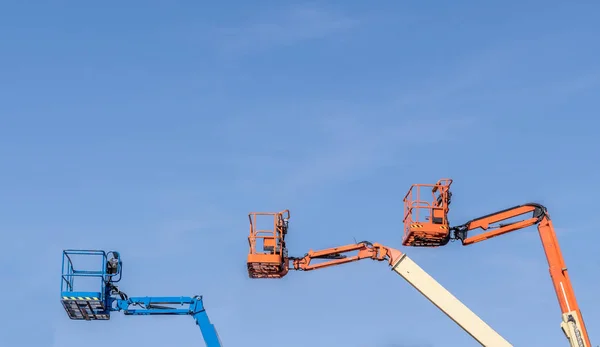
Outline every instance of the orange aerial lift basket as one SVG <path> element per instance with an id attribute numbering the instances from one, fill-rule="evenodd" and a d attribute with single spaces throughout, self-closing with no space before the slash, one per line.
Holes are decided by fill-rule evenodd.
<path id="1" fill-rule="evenodd" d="M 413 184 L 404 198 L 404 233 L 402 243 L 404 246 L 427 247 L 434 247 L 447 244 L 450 238 L 450 233 L 448 219 L 447 217 L 451 200 L 450 186 L 452 183 L 452 179 L 441 179 L 435 184 Z"/>
<path id="2" fill-rule="evenodd" d="M 286 275 L 289 267 L 288 262 L 288 257 L 285 239 L 288 229 L 288 223 L 290 216 L 289 210 L 285 210 L 281 212 L 253 212 L 249 214 L 250 226 L 250 234 L 248 238 L 250 249 L 248 256 L 247 262 L 249 277 L 254 278 L 280 278 Z M 261 229 L 261 223 L 268 222 L 265 225 L 266 229 Z"/>

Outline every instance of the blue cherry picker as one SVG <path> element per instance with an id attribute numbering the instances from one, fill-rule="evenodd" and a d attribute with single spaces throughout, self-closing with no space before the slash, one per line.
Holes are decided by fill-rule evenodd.
<path id="1" fill-rule="evenodd" d="M 89 250 L 64 250 L 62 264 L 61 302 L 71 320 L 109 320 L 111 312 L 121 311 L 126 315 L 189 315 L 193 317 L 200 329 L 207 347 L 222 347 L 221 341 L 215 328 L 210 321 L 204 307 L 202 296 L 184 297 L 129 297 L 116 286 L 121 279 L 122 271 L 122 262 L 119 253 L 115 251 Z M 83 256 L 88 260 L 95 264 L 96 270 L 76 270 L 73 264 L 75 259 Z M 86 282 L 95 286 L 84 289 L 95 289 L 98 291 L 82 291 L 80 282 Z M 78 287 L 74 286 L 77 278 Z"/>

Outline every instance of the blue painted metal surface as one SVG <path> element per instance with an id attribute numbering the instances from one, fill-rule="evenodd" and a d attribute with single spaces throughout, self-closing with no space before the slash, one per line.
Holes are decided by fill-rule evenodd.
<path id="1" fill-rule="evenodd" d="M 99 250 L 63 250 L 63 257 L 61 291 L 61 302 L 71 320 L 110 320 L 110 312 L 121 311 L 126 315 L 188 315 L 193 317 L 200 329 L 207 347 L 222 347 L 216 328 L 210 321 L 204 308 L 202 296 L 184 297 L 129 297 L 115 285 L 121 280 L 122 264 L 119 253 L 114 251 L 107 252 Z M 82 256 L 91 261 L 92 266 L 96 266 L 96 270 L 82 270 L 74 268 L 74 258 Z M 91 280 L 91 286 L 98 291 L 87 289 L 83 291 L 79 289 L 81 280 Z"/>
<path id="2" fill-rule="evenodd" d="M 123 311 L 124 315 L 190 315 L 194 318 L 202 333 L 206 346 L 222 346 L 217 332 L 214 326 L 210 321 L 204 307 L 202 296 L 195 296 L 193 297 L 133 297 L 125 299 L 117 299 L 116 304 L 117 310 Z"/>

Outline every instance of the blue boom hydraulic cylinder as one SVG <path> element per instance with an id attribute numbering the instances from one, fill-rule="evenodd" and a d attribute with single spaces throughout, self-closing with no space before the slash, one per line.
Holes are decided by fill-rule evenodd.
<path id="1" fill-rule="evenodd" d="M 202 296 L 184 297 L 129 297 L 115 285 L 121 280 L 122 264 L 119 253 L 114 251 L 107 252 L 99 250 L 63 250 L 63 257 L 61 292 L 61 302 L 71 320 L 110 320 L 110 312 L 121 311 L 126 315 L 189 315 L 193 317 L 200 329 L 207 347 L 222 347 L 216 328 L 210 321 L 204 307 Z M 83 256 L 85 260 L 91 261 L 91 266 L 101 270 L 76 270 L 73 265 L 74 258 Z M 82 283 L 88 281 L 88 287 L 81 291 Z"/>

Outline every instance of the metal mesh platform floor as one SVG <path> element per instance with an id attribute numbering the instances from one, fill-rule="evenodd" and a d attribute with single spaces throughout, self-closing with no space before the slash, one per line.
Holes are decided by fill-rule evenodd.
<path id="1" fill-rule="evenodd" d="M 63 296 L 61 301 L 70 319 L 77 320 L 108 320 L 110 317 L 109 313 L 104 306 L 104 304 L 99 297 L 89 296 Z"/>

